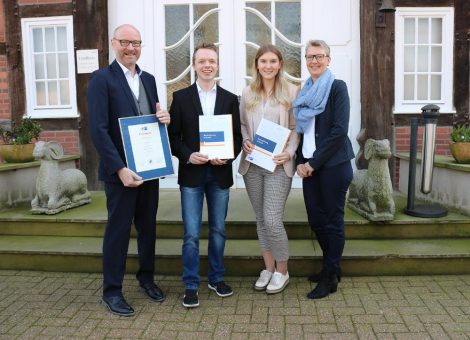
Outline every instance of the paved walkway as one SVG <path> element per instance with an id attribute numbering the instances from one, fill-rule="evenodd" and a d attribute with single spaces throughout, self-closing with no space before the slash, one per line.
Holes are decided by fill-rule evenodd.
<path id="1" fill-rule="evenodd" d="M 159 284 L 166 293 L 167 299 L 161 304 L 151 302 L 139 292 L 136 280 L 129 274 L 125 280 L 125 295 L 128 301 L 136 310 L 136 316 L 128 318 L 115 316 L 108 313 L 100 303 L 101 274 L 12 271 L 0 271 L 0 339 L 102 338 L 164 339 L 359 339 L 470 339 L 470 275 L 452 276 L 372 277 L 344 277 L 337 292 L 324 300 L 310 301 L 304 295 L 312 288 L 305 278 L 292 278 L 289 286 L 283 293 L 271 296 L 251 290 L 252 278 L 229 277 L 225 280 L 234 288 L 235 294 L 231 297 L 223 299 L 208 291 L 203 281 L 200 291 L 200 308 L 189 310 L 181 306 L 183 288 L 179 277 L 157 277 Z"/>

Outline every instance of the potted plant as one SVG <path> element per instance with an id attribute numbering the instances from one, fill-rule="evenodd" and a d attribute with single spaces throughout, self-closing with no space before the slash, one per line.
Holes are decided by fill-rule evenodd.
<path id="1" fill-rule="evenodd" d="M 458 163 L 470 163 L 470 127 L 467 123 L 467 125 L 462 125 L 454 127 L 454 128 L 450 135 L 452 142 L 450 145 L 450 149 L 453 156 Z"/>
<path id="2" fill-rule="evenodd" d="M 34 147 L 31 140 L 38 139 L 39 135 L 42 130 L 41 125 L 30 118 L 24 118 L 17 123 L 12 123 L 11 131 L 5 128 L 0 126 L 0 136 L 2 139 L 4 144 L 0 146 L 0 158 L 9 163 L 17 163 L 33 161 L 34 157 L 32 154 Z"/>

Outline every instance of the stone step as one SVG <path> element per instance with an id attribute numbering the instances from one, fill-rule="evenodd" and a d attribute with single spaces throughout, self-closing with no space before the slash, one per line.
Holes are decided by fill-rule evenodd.
<path id="1" fill-rule="evenodd" d="M 347 240 L 342 261 L 342 268 L 344 275 L 416 275 L 439 274 L 470 274 L 470 238 L 450 238 L 448 239 L 414 239 L 406 240 L 400 239 L 378 240 Z M 0 237 L 0 269 L 57 271 L 74 272 L 101 272 L 101 255 L 102 237 L 42 236 L 7 236 Z M 262 259 L 260 255 L 258 241 L 254 240 L 239 240 L 231 239 L 226 242 L 225 259 L 227 275 L 254 276 L 262 269 Z M 288 264 L 291 276 L 304 276 L 319 269 L 321 264 L 321 251 L 316 241 L 306 240 L 289 240 L 290 259 Z M 157 239 L 156 262 L 157 273 L 163 275 L 181 275 L 181 249 L 182 241 L 178 239 Z M 135 238 L 130 242 L 127 272 L 135 272 L 138 265 Z M 201 273 L 207 272 L 207 240 L 200 240 L 201 258 Z"/>
<path id="2" fill-rule="evenodd" d="M 12 209 L 0 211 L 0 235 L 67 236 L 102 237 L 107 219 L 104 192 L 93 192 L 92 197 L 92 203 L 78 208 L 63 212 L 57 215 L 32 215 L 27 204 L 20 205 Z M 385 223 L 368 221 L 351 210 L 346 209 L 345 222 L 346 235 L 348 239 L 385 239 L 440 238 L 470 238 L 470 217 L 450 211 L 445 218 L 427 219 L 408 216 L 402 213 L 403 208 L 406 203 L 404 197 L 396 196 L 397 212 L 395 220 Z M 232 190 L 230 201 L 229 211 L 226 222 L 227 238 L 232 239 L 257 239 L 254 213 L 244 190 Z M 179 192 L 174 190 L 161 190 L 160 199 L 160 204 L 157 217 L 157 232 L 158 238 L 181 238 L 183 233 L 179 200 Z M 286 205 L 285 224 L 289 239 L 311 239 L 311 234 L 303 203 L 302 194 L 299 190 L 292 190 Z M 201 237 L 207 239 L 207 229 L 205 221 Z M 208 221 L 204 209 L 203 220 Z M 134 228 L 131 235 L 135 236 Z"/>
<path id="3" fill-rule="evenodd" d="M 347 239 L 400 239 L 431 238 L 435 239 L 448 238 L 470 238 L 470 222 L 434 219 L 416 223 L 409 221 L 393 221 L 387 224 L 373 223 L 354 223 L 346 220 L 345 231 Z M 33 220 L 0 220 L 0 235 L 35 236 L 103 237 L 106 221 L 87 221 Z M 255 222 L 243 222 L 227 221 L 226 226 L 227 239 L 257 239 L 256 226 Z M 183 232 L 182 222 L 168 221 L 157 221 L 157 237 L 163 239 L 182 238 Z M 285 226 L 289 239 L 309 239 L 313 236 L 307 223 L 286 221 Z M 201 233 L 201 238 L 207 238 L 208 234 L 207 222 L 203 222 Z M 136 228 L 132 228 L 131 236 L 136 237 Z"/>

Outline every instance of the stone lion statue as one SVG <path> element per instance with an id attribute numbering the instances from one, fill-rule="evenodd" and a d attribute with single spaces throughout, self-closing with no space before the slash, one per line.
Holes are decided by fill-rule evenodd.
<path id="1" fill-rule="evenodd" d="M 32 214 L 56 214 L 62 211 L 88 203 L 92 200 L 90 194 L 87 188 L 87 180 L 85 174 L 81 171 L 77 169 L 71 169 L 61 170 L 58 161 L 63 155 L 63 148 L 58 142 L 46 142 L 40 141 L 35 144 L 33 156 L 41 161 L 36 182 L 36 195 L 31 202 L 32 210 Z"/>
<path id="2" fill-rule="evenodd" d="M 380 140 L 368 139 L 365 144 L 365 159 L 368 160 L 368 170 L 357 170 L 354 174 L 352 182 L 349 188 L 348 203 L 349 207 L 363 216 L 372 221 L 386 221 L 393 220 L 395 212 L 395 204 L 393 198 L 393 191 L 388 164 L 388 160 L 391 156 L 390 144 L 388 139 Z"/>

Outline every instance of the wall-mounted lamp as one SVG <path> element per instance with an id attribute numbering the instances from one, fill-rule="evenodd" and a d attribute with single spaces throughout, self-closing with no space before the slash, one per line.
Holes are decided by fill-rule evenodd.
<path id="1" fill-rule="evenodd" d="M 379 12 L 384 13 L 392 13 L 396 11 L 396 9 L 394 5 L 394 1 L 392 0 L 383 0 L 380 9 L 379 7 Z"/>
<path id="2" fill-rule="evenodd" d="M 376 5 L 378 9 L 376 13 L 375 20 L 375 26 L 378 27 L 386 27 L 385 14 L 386 13 L 392 13 L 396 11 L 393 0 L 377 0 Z"/>

